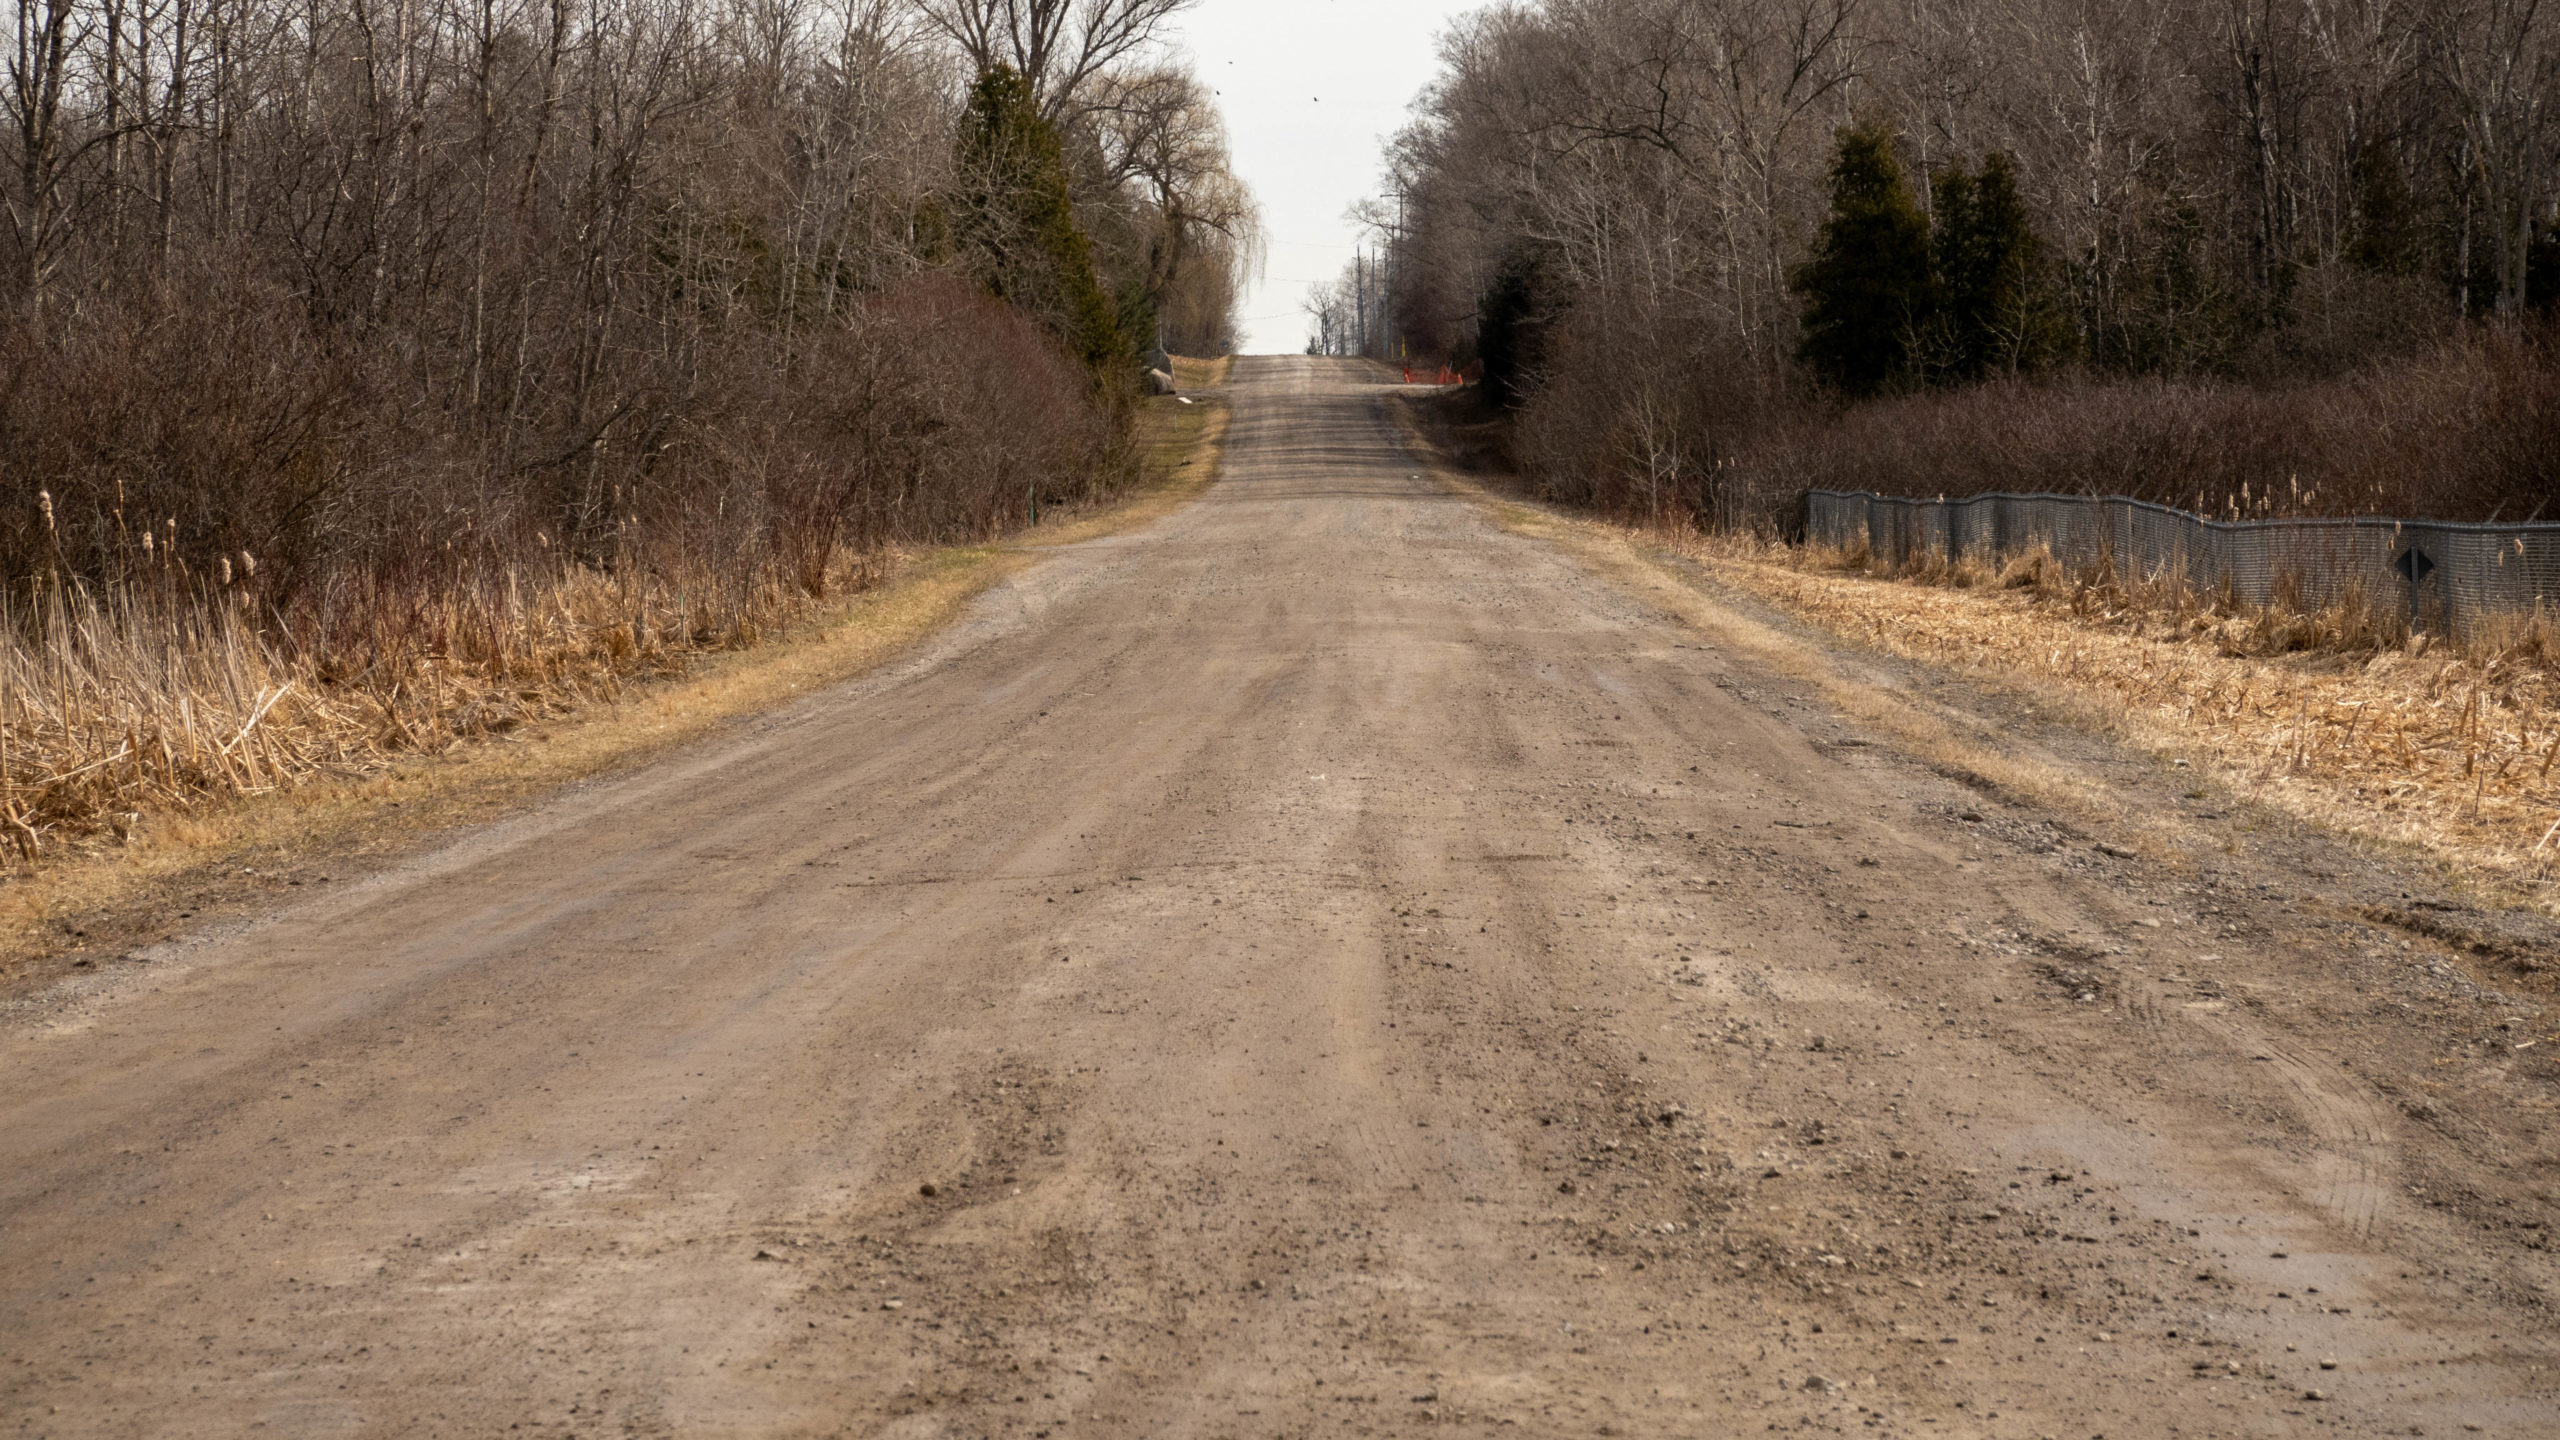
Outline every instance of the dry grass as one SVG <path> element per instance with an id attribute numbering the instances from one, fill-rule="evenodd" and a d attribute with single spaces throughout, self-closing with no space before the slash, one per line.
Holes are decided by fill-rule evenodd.
<path id="1" fill-rule="evenodd" d="M 680 671 L 693 654 L 753 645 L 807 610 L 779 579 L 731 591 L 709 611 L 695 599 L 723 587 L 639 582 L 572 565 L 546 571 L 509 571 L 492 584 L 411 601 L 394 624 L 367 635 L 300 635 L 260 615 L 249 598 L 122 586 L 104 593 L 52 584 L 37 591 L 29 615 L 0 624 L 0 816 L 21 862 L 104 834 L 123 839 L 147 815 L 188 815 L 216 802 L 289 789 L 316 777 L 368 774 L 403 756 L 440 752 L 611 698 L 636 677 Z M 835 565 L 837 588 L 860 590 L 888 555 Z"/>
<path id="2" fill-rule="evenodd" d="M 751 646 L 812 614 L 816 603 L 796 581 L 768 572 L 741 578 L 632 567 L 619 576 L 583 565 L 508 570 L 473 585 L 343 608 L 324 626 L 296 628 L 267 613 L 239 583 L 201 588 L 143 578 L 101 591 L 56 582 L 38 584 L 24 614 L 0 617 L 0 821 L 21 864 L 93 841 L 126 839 L 147 817 L 197 814 L 212 804 L 380 770 L 404 756 L 433 755 L 616 698 L 631 681 L 681 672 L 693 656 Z M 827 592 L 864 590 L 899 557 L 884 552 L 836 559 Z"/>
<path id="3" fill-rule="evenodd" d="M 2068 696 L 2198 770 L 2199 782 L 2234 791 L 2333 826 L 2416 846 L 2482 878 L 2507 881 L 2547 897 L 2560 859 L 2560 626 L 2546 613 L 2521 618 L 2455 652 L 2352 600 L 2315 612 L 2199 607 L 2173 586 L 2132 593 L 2099 577 L 2065 575 L 2046 558 L 2023 556 L 1995 575 L 1974 566 L 1888 579 L 1860 574 L 1861 558 L 1689 535 L 1669 542 L 1742 588 L 1796 610 L 1834 633 L 1889 652 Z"/>
<path id="4" fill-rule="evenodd" d="M 232 873 L 248 856 L 267 866 L 310 851 L 387 849 L 418 832 L 487 818 L 552 786 L 644 758 L 723 723 L 863 672 L 951 619 L 976 595 L 1030 561 L 1026 553 L 1145 523 L 1191 499 L 1214 478 L 1227 408 L 1213 396 L 1191 406 L 1151 401 L 1137 417 L 1141 483 L 1121 500 L 1050 511 L 1012 543 L 879 552 L 839 560 L 828 600 L 779 584 L 704 608 L 674 590 L 639 591 L 589 571 L 514 578 L 497 595 L 457 596 L 422 631 L 445 638 L 352 673 L 257 626 L 242 603 L 187 604 L 131 585 L 107 599 L 72 591 L 41 592 L 33 621 L 0 629 L 0 814 L 14 843 L 0 899 L 0 977 L 191 875 Z M 1208 384 L 1223 376 L 1223 362 L 1189 362 Z"/>
<path id="5" fill-rule="evenodd" d="M 1233 356 L 1206 358 L 1173 356 L 1173 376 L 1179 388 L 1186 391 L 1223 388 L 1232 369 Z"/>
<path id="6" fill-rule="evenodd" d="M 1225 383 L 1232 366 L 1231 358 L 1205 359 L 1173 357 L 1174 375 L 1184 397 L 1155 397 L 1141 411 L 1136 439 L 1141 463 L 1151 484 L 1207 479 L 1214 471 L 1219 440 L 1229 411 L 1223 396 L 1216 393 Z"/>

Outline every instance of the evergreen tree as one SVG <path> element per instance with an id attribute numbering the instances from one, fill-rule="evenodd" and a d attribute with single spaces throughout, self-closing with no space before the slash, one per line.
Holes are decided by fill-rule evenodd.
<path id="1" fill-rule="evenodd" d="M 2539 229 L 2527 253 L 2526 306 L 2532 313 L 2547 317 L 2560 311 L 2560 232 L 2546 226 Z"/>
<path id="2" fill-rule="evenodd" d="M 1114 307 L 1114 322 L 1126 343 L 1146 367 L 1153 368 L 1158 364 L 1156 354 L 1163 316 L 1145 275 L 1129 277 L 1121 286 Z M 1169 364 L 1169 354 L 1162 358 Z"/>
<path id="3" fill-rule="evenodd" d="M 1853 395 L 1873 394 L 1897 380 L 1909 370 L 1913 341 L 1926 317 L 1930 288 L 1929 227 L 1911 194 L 1895 152 L 1892 133 L 1880 124 L 1841 129 L 1832 172 L 1832 207 L 1814 257 L 1794 272 L 1790 285 L 1806 304 L 1799 358 L 1827 382 Z"/>
<path id="4" fill-rule="evenodd" d="M 1040 115 L 1030 85 L 1008 65 L 986 70 L 973 87 L 960 129 L 957 153 L 958 182 L 950 219 L 956 258 L 992 292 L 1043 322 L 1098 374 L 1135 369 L 1136 350 L 1098 276 L 1089 239 L 1075 223 L 1062 144 L 1054 127 Z"/>
<path id="5" fill-rule="evenodd" d="M 1515 408 L 1524 405 L 1534 390 L 1544 354 L 1545 329 L 1539 314 L 1544 277 L 1540 258 L 1534 250 L 1522 249 L 1508 257 L 1479 303 L 1476 357 L 1481 363 L 1483 392 L 1502 405 Z"/>
<path id="6" fill-rule="evenodd" d="M 2356 152 L 2353 169 L 2356 202 L 2344 254 L 2351 264 L 2376 273 L 2399 276 L 2414 274 L 2420 268 L 2421 240 L 2408 180 L 2397 157 L 2388 143 L 2378 136 L 2366 139 Z"/>
<path id="7" fill-rule="evenodd" d="M 1932 314 L 1925 360 L 1937 375 L 1960 381 L 1977 379 L 1990 372 L 2035 369 L 2053 361 L 2068 347 L 2070 333 L 2055 302 L 2040 239 L 2035 235 L 2009 156 L 1995 152 L 1986 157 L 1978 177 L 1953 164 L 1933 178 L 1937 214 L 1931 235 Z"/>
<path id="8" fill-rule="evenodd" d="M 1983 347 L 1966 299 L 1979 290 L 1986 268 L 1979 244 L 1975 182 L 1960 159 L 1931 174 L 1930 278 L 1929 321 L 1923 328 L 1913 368 L 1934 381 L 1971 379 L 1981 374 Z"/>

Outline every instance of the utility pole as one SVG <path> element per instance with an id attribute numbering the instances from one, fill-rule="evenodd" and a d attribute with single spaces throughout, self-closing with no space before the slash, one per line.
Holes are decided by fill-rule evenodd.
<path id="1" fill-rule="evenodd" d="M 1356 249 L 1354 279 L 1355 325 L 1352 354 L 1365 352 L 1368 333 L 1368 287 L 1365 251 Z"/>
<path id="2" fill-rule="evenodd" d="M 1396 193 L 1397 207 L 1395 226 L 1389 237 L 1388 263 L 1385 310 L 1389 337 L 1393 341 L 1394 359 L 1400 363 L 1407 358 L 1401 338 L 1394 335 L 1396 308 L 1397 281 L 1402 267 L 1402 233 L 1404 226 L 1405 197 L 1400 185 Z"/>

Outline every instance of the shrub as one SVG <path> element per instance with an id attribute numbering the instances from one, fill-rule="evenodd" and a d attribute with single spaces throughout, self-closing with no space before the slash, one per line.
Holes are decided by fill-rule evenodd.
<path id="1" fill-rule="evenodd" d="M 2224 516 L 2367 515 L 2466 520 L 2547 518 L 2560 489 L 2560 369 L 2546 341 L 2489 333 L 2450 342 L 2416 360 L 2333 378 L 2257 386 L 2204 380 L 2063 378 L 2047 382 L 1997 381 L 1958 391 L 1889 397 L 1856 407 L 1802 416 L 1768 431 L 1744 461 L 1778 496 L 1812 488 L 1955 496 L 2003 491 L 2122 495 Z"/>

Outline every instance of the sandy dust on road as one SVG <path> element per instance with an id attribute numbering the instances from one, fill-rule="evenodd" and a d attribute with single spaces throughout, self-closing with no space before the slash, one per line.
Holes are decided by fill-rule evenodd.
<path id="1" fill-rule="evenodd" d="M 2315 901 L 2247 851 L 2189 870 L 2108 854 L 2102 836 L 1923 766 L 1704 631 L 1426 478 L 1363 369 L 1278 357 L 1238 365 L 1225 479 L 1187 511 L 1034 566 L 895 669 L 236 932 L 201 936 L 12 1018 L 0 1042 L 0 1434 L 1025 1436 L 1725 1435 L 1806 1429 L 1889 1436 L 2556 1435 L 2551 1068 L 2496 1029 L 2518 1005 L 2421 942 Z M 2452 1073 L 2504 1096 L 2499 1130 L 2442 1122 L 2425 1098 Z"/>

